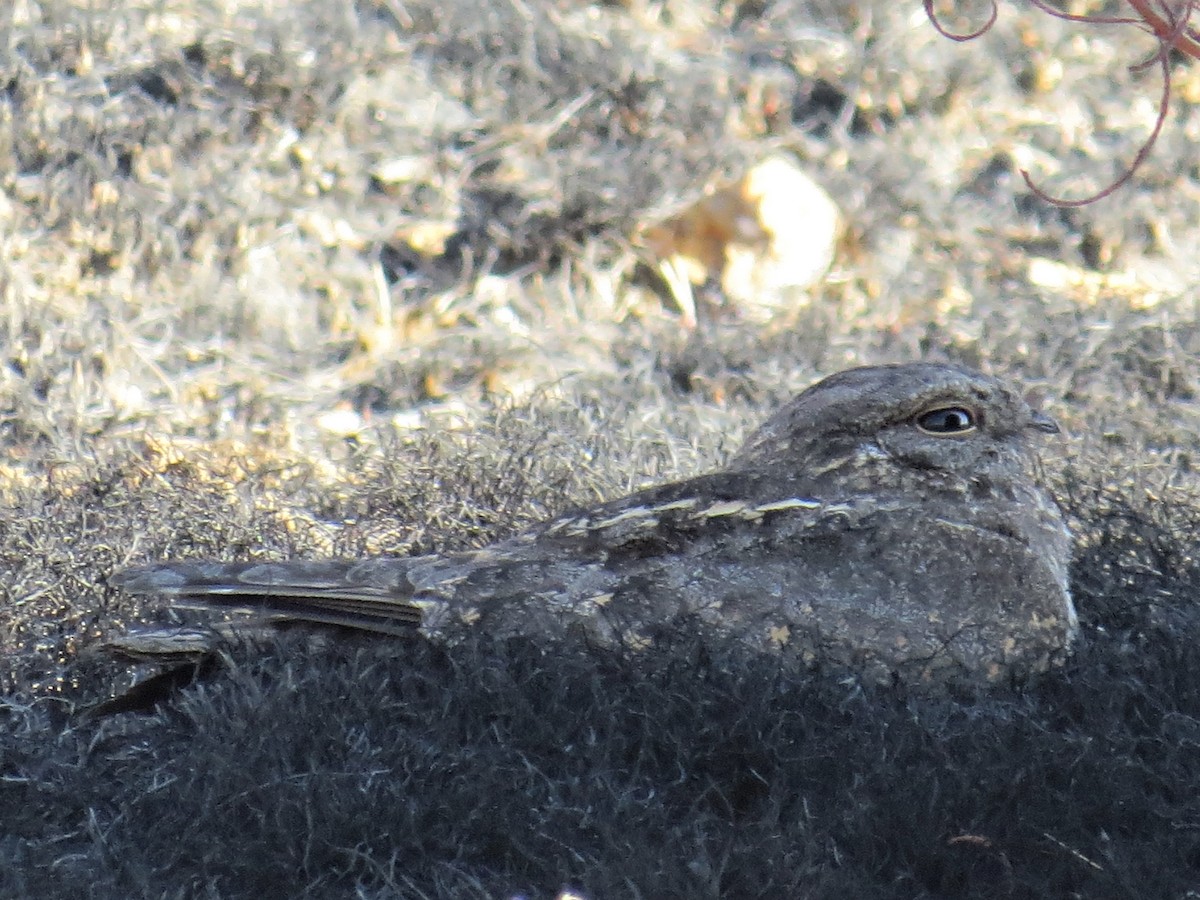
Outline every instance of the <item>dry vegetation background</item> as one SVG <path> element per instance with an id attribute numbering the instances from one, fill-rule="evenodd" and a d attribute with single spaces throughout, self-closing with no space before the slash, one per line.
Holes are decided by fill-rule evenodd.
<path id="1" fill-rule="evenodd" d="M 1200 67 L 1177 65 L 1171 114 L 1155 153 L 1128 189 L 1085 209 L 1055 209 L 1029 195 L 1018 168 L 1056 195 L 1085 196 L 1115 178 L 1154 123 L 1156 73 L 1129 74 L 1156 46 L 1134 28 L 1082 28 L 1009 4 L 988 36 L 963 46 L 936 35 L 917 1 L 576 3 L 571 0 L 312 0 L 95 3 L 10 0 L 0 10 L 0 687 L 0 887 L 5 896 L 544 896 L 572 883 L 597 896 L 1194 896 L 1200 873 L 1197 753 L 1200 623 L 1193 591 L 1200 334 Z M 427 552 L 481 544 L 566 507 L 716 464 L 777 402 L 818 377 L 854 364 L 944 358 L 1010 376 L 1039 392 L 1068 435 L 1046 462 L 1080 534 L 1076 587 L 1090 645 L 1075 669 L 977 713 L 946 712 L 931 726 L 899 698 L 867 698 L 847 686 L 785 686 L 760 675 L 720 681 L 683 703 L 693 670 L 600 660 L 575 647 L 556 660 L 476 647 L 487 665 L 416 648 L 411 661 L 369 650 L 305 663 L 296 645 L 190 694 L 155 717 L 80 724 L 72 714 L 125 684 L 133 673 L 93 653 L 103 637 L 168 613 L 105 587 L 111 571 L 146 559 Z M 849 229 L 829 278 L 769 318 L 705 291 L 698 326 L 688 330 L 632 235 L 752 161 L 790 152 L 838 201 Z M 829 809 L 858 811 L 821 814 L 820 787 L 783 781 L 709 811 L 702 790 L 612 788 L 620 813 L 572 792 L 610 779 L 642 751 L 625 745 L 603 766 L 534 788 L 521 781 L 570 730 L 563 709 L 611 722 L 652 701 L 635 730 L 661 711 L 693 753 L 725 735 L 742 741 L 707 758 L 709 780 L 767 770 L 737 750 L 796 746 L 797 734 L 771 735 L 773 690 L 817 714 L 801 728 L 820 747 Z M 1097 789 L 1079 773 L 1109 733 L 1102 759 L 1137 758 L 1142 782 L 1093 766 L 1095 783 L 1124 786 L 1110 807 L 1064 813 Z M 923 765 L 947 776 L 936 798 L 913 798 L 879 773 L 850 779 L 830 761 L 887 768 L 914 791 Z M 1040 785 L 1020 780 L 1049 734 L 1072 736 Z M 453 745 L 465 783 L 422 780 L 420 759 L 449 757 Z M 699 727 L 738 707 L 763 716 L 745 729 Z M 1024 827 L 1013 806 L 1035 807 L 1047 797 L 1043 824 Z M 510 771 L 478 747 L 492 740 L 512 751 Z M 982 3 L 944 21 L 978 25 L 989 11 Z M 273 732 L 309 749 L 291 758 L 268 742 Z M 444 722 L 437 755 L 418 714 Z M 316 785 L 325 764 L 355 789 Z M 306 795 L 255 793 L 312 779 Z M 375 781 L 410 787 L 372 800 Z M 1009 780 L 980 788 L 986 764 Z M 520 815 L 546 812 L 522 839 Z M 322 746 L 362 753 L 324 762 Z M 304 798 L 338 796 L 335 813 Z M 1140 819 L 1129 810 L 1168 796 Z"/>

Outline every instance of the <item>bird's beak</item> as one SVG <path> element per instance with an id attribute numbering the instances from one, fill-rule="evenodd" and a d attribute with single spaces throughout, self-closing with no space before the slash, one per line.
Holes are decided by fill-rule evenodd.
<path id="1" fill-rule="evenodd" d="M 1061 430 L 1057 422 L 1052 418 L 1038 411 L 1033 411 L 1029 425 L 1028 426 L 1048 434 L 1058 434 Z"/>

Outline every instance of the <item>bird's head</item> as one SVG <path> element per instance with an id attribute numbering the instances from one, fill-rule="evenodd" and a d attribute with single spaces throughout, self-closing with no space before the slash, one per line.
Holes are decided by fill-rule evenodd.
<path id="1" fill-rule="evenodd" d="M 928 363 L 853 368 L 826 378 L 804 391 L 758 429 L 731 463 L 736 468 L 788 466 L 798 479 L 818 479 L 825 473 L 838 473 L 935 472 L 977 480 L 1028 470 L 1035 459 L 1034 437 L 1060 430 L 1052 419 L 1032 407 L 1014 388 L 990 376 L 951 365 Z"/>

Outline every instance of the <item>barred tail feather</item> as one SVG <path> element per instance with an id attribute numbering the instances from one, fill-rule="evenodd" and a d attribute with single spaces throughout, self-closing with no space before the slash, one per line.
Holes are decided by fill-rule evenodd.
<path id="1" fill-rule="evenodd" d="M 138 567 L 114 574 L 108 583 L 131 593 L 158 594 L 171 598 L 177 606 L 193 608 L 227 607 L 253 612 L 272 622 L 306 621 L 391 634 L 408 633 L 422 624 L 421 605 L 410 601 L 413 589 L 407 578 L 406 560 L 378 559 L 363 562 L 339 561 L 264 563 L 176 562 Z"/>

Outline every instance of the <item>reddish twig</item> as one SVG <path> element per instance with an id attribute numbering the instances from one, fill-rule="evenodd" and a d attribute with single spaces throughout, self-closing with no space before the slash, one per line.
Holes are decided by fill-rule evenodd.
<path id="1" fill-rule="evenodd" d="M 1200 0 L 1184 0 L 1180 3 L 1169 0 L 1126 0 L 1136 13 L 1137 17 L 1074 15 L 1049 5 L 1048 0 L 1029 0 L 1034 6 L 1050 15 L 1064 20 L 1089 24 L 1132 24 L 1150 31 L 1159 41 L 1158 51 L 1148 59 L 1131 67 L 1131 71 L 1140 71 L 1158 62 L 1162 72 L 1163 86 L 1155 125 L 1132 162 L 1118 178 L 1099 192 L 1080 200 L 1068 200 L 1051 196 L 1034 184 L 1027 170 L 1021 169 L 1020 173 L 1030 190 L 1042 200 L 1061 207 L 1077 207 L 1086 205 L 1108 196 L 1127 183 L 1149 156 L 1162 130 L 1169 112 L 1171 80 L 1169 51 L 1175 50 L 1200 61 L 1200 31 L 1191 25 L 1192 16 L 1200 6 Z M 991 14 L 987 22 L 974 32 L 959 34 L 950 32 L 939 22 L 931 0 L 923 0 L 924 9 L 933 26 L 941 35 L 956 41 L 968 41 L 981 36 L 991 29 L 997 18 L 997 5 L 993 0 Z"/>
<path id="2" fill-rule="evenodd" d="M 1167 18 L 1158 15 L 1147 0 L 1126 0 L 1151 28 L 1154 33 L 1165 46 L 1175 49 L 1200 61 L 1200 37 L 1195 28 L 1190 27 L 1191 14 L 1198 8 L 1195 0 L 1187 0 L 1175 21 L 1170 20 L 1176 15 L 1165 0 L 1160 0 Z"/>
<path id="3" fill-rule="evenodd" d="M 991 0 L 991 13 L 987 22 L 976 31 L 967 33 L 955 33 L 949 31 L 942 26 L 933 7 L 934 0 L 924 0 L 924 9 L 934 28 L 943 36 L 952 40 L 960 42 L 970 41 L 983 35 L 993 27 L 998 17 L 998 8 L 996 0 Z"/>
<path id="4" fill-rule="evenodd" d="M 1158 113 L 1154 127 L 1133 160 L 1118 178 L 1099 191 L 1085 198 L 1072 200 L 1051 196 L 1033 182 L 1032 177 L 1026 169 L 1019 169 L 1020 173 L 1027 186 L 1039 199 L 1063 208 L 1076 208 L 1088 205 L 1112 194 L 1128 182 L 1150 155 L 1165 123 L 1170 104 L 1170 69 L 1167 51 L 1164 47 L 1155 57 L 1161 64 L 1163 75 L 1163 81 Z"/>

